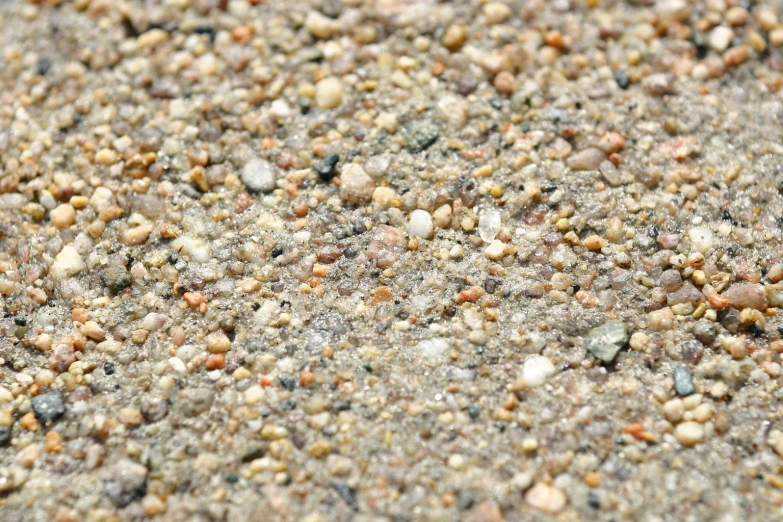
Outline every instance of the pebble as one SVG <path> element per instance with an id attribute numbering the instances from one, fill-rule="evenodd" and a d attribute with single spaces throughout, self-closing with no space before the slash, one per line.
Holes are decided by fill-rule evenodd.
<path id="1" fill-rule="evenodd" d="M 681 396 L 688 396 L 696 392 L 693 382 L 691 374 L 687 368 L 681 365 L 676 365 L 673 372 L 674 388 L 677 394 Z"/>
<path id="2" fill-rule="evenodd" d="M 509 19 L 512 13 L 510 7 L 503 3 L 499 2 L 490 2 L 484 6 L 483 10 L 486 20 L 489 25 L 493 25 L 502 23 Z"/>
<path id="3" fill-rule="evenodd" d="M 728 49 L 734 36 L 734 31 L 729 27 L 721 25 L 716 27 L 710 31 L 708 41 L 711 48 L 720 53 Z"/>
<path id="4" fill-rule="evenodd" d="M 63 394 L 59 391 L 55 390 L 33 397 L 31 401 L 33 412 L 38 420 L 44 424 L 49 424 L 55 422 L 65 414 L 66 408 Z"/>
<path id="5" fill-rule="evenodd" d="M 66 245 L 56 257 L 54 262 L 51 267 L 50 272 L 55 279 L 59 281 L 67 279 L 76 275 L 86 268 L 86 265 L 76 249 L 71 245 Z"/>
<path id="6" fill-rule="evenodd" d="M 341 82 L 338 78 L 332 77 L 321 80 L 316 86 L 316 94 L 315 98 L 317 106 L 322 109 L 333 109 L 341 104 L 343 96 L 343 87 Z"/>
<path id="7" fill-rule="evenodd" d="M 542 385 L 552 376 L 556 374 L 556 368 L 548 358 L 543 356 L 534 356 L 525 362 L 522 369 L 522 375 L 528 387 L 537 387 Z"/>
<path id="8" fill-rule="evenodd" d="M 443 45 L 452 52 L 460 49 L 466 42 L 468 35 L 468 28 L 462 25 L 451 25 L 446 30 L 442 39 Z"/>
<path id="9" fill-rule="evenodd" d="M 123 458 L 113 465 L 107 468 L 103 475 L 103 492 L 111 501 L 116 507 L 123 507 L 127 506 L 132 502 L 143 498 L 147 490 L 147 469 L 142 465 L 127 458 Z"/>
<path id="10" fill-rule="evenodd" d="M 497 261 L 501 259 L 505 256 L 506 249 L 506 245 L 502 241 L 495 239 L 485 248 L 484 253 L 485 257 L 491 260 Z"/>
<path id="11" fill-rule="evenodd" d="M 491 243 L 496 237 L 501 227 L 502 222 L 500 212 L 494 209 L 491 209 L 484 212 L 479 216 L 478 225 L 479 234 L 482 240 L 487 243 Z"/>
<path id="12" fill-rule="evenodd" d="M 249 191 L 267 193 L 271 192 L 276 188 L 277 176 L 275 167 L 269 161 L 262 159 L 254 159 L 247 163 L 242 170 L 240 178 Z"/>
<path id="13" fill-rule="evenodd" d="M 340 26 L 338 21 L 331 19 L 316 11 L 311 11 L 307 16 L 305 23 L 307 30 L 315 37 L 323 40 L 327 40 L 333 37 L 339 30 Z"/>
<path id="14" fill-rule="evenodd" d="M 340 195 L 341 199 L 351 204 L 365 204 L 371 201 L 376 185 L 374 180 L 369 176 L 361 165 L 353 163 L 343 167 L 340 179 Z"/>
<path id="15" fill-rule="evenodd" d="M 104 269 L 101 273 L 101 282 L 114 293 L 120 292 L 131 285 L 132 279 L 127 269 L 123 266 L 114 266 Z"/>
<path id="16" fill-rule="evenodd" d="M 605 153 L 601 150 L 597 148 L 588 148 L 581 151 L 568 158 L 567 165 L 573 170 L 579 171 L 588 170 L 597 170 L 606 157 Z"/>
<path id="17" fill-rule="evenodd" d="M 406 147 L 413 153 L 421 152 L 432 146 L 438 139 L 440 135 L 440 131 L 437 126 L 432 120 L 426 119 L 412 121 L 406 128 Z"/>
<path id="18" fill-rule="evenodd" d="M 51 224 L 60 229 L 64 229 L 74 224 L 76 220 L 76 212 L 73 206 L 69 204 L 62 204 L 51 210 L 49 215 Z"/>
<path id="19" fill-rule="evenodd" d="M 721 296 L 727 298 L 732 307 L 741 310 L 748 308 L 763 311 L 768 307 L 768 302 L 767 293 L 763 285 L 746 282 L 733 283 Z"/>
<path id="20" fill-rule="evenodd" d="M 408 229 L 409 235 L 416 237 L 427 239 L 431 238 L 434 230 L 433 221 L 431 214 L 425 210 L 418 209 L 411 212 L 409 220 Z"/>
<path id="21" fill-rule="evenodd" d="M 689 230 L 688 236 L 691 241 L 691 249 L 702 254 L 707 254 L 714 244 L 714 233 L 709 229 L 705 227 L 696 227 Z"/>
<path id="22" fill-rule="evenodd" d="M 600 326 L 593 328 L 588 334 L 585 340 L 585 349 L 590 353 L 605 363 L 611 363 L 622 348 L 628 341 L 629 337 L 627 324 L 621 321 L 611 320 Z"/>
<path id="23" fill-rule="evenodd" d="M 567 498 L 564 492 L 552 486 L 539 482 L 534 485 L 525 493 L 524 498 L 529 505 L 538 510 L 551 515 L 555 515 L 563 511 L 567 503 Z"/>
<path id="24" fill-rule="evenodd" d="M 697 422 L 691 421 L 687 421 L 679 424 L 675 427 L 674 434 L 675 438 L 685 447 L 689 448 L 695 446 L 704 442 L 706 435 L 705 429 L 703 425 Z"/>

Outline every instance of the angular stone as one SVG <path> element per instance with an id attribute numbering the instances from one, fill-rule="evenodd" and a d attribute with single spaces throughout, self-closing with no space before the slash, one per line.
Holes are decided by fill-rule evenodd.
<path id="1" fill-rule="evenodd" d="M 597 358 L 606 363 L 612 362 L 620 350 L 628 341 L 628 328 L 626 323 L 616 320 L 610 320 L 600 326 L 594 328 L 589 332 L 585 342 L 585 346 L 586 350 Z"/>
<path id="2" fill-rule="evenodd" d="M 674 368 L 673 375 L 675 392 L 679 395 L 682 396 L 692 395 L 696 391 L 693 383 L 691 374 L 686 367 L 679 365 Z"/>
<path id="3" fill-rule="evenodd" d="M 45 424 L 56 421 L 65 414 L 66 410 L 63 393 L 59 391 L 52 391 L 33 397 L 31 402 L 35 416 L 41 423 Z"/>

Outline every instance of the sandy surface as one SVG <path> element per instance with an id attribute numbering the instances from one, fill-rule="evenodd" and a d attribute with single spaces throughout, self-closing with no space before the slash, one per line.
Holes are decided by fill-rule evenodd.
<path id="1" fill-rule="evenodd" d="M 210 0 L 3 2 L 0 9 L 0 521 L 469 521 L 770 521 L 783 517 L 783 338 L 783 97 L 783 5 L 780 1 L 592 0 L 427 1 L 397 0 L 228 1 Z"/>

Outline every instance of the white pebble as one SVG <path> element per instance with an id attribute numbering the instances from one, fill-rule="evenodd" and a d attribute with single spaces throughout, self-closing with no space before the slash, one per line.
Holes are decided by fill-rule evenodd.
<path id="1" fill-rule="evenodd" d="M 259 192 L 268 193 L 272 191 L 276 188 L 276 174 L 275 169 L 271 163 L 262 159 L 256 159 L 247 163 L 243 169 L 241 175 L 241 180 L 251 192 Z"/>
<path id="2" fill-rule="evenodd" d="M 420 341 L 418 344 L 418 348 L 421 352 L 424 355 L 428 358 L 433 360 L 438 359 L 444 355 L 449 348 L 449 344 L 447 340 L 442 338 L 433 338 Z"/>
<path id="3" fill-rule="evenodd" d="M 318 107 L 322 109 L 331 109 L 337 107 L 342 101 L 343 90 L 342 85 L 339 79 L 332 77 L 321 80 L 316 86 L 316 95 L 315 100 Z"/>
<path id="4" fill-rule="evenodd" d="M 718 52 L 723 52 L 729 47 L 734 36 L 733 30 L 726 26 L 720 26 L 716 27 L 710 32 L 708 41 L 711 48 Z"/>
<path id="5" fill-rule="evenodd" d="M 83 260 L 75 248 L 71 245 L 66 245 L 56 257 L 54 263 L 52 264 L 50 272 L 54 279 L 60 281 L 71 277 L 82 271 L 86 266 Z"/>
<path id="6" fill-rule="evenodd" d="M 714 240 L 714 235 L 712 231 L 705 227 L 695 227 L 690 230 L 688 234 L 692 244 L 692 250 L 705 254 L 713 246 Z"/>
<path id="7" fill-rule="evenodd" d="M 523 377 L 529 387 L 537 387 L 543 385 L 549 377 L 553 376 L 556 372 L 556 368 L 547 357 L 541 356 L 535 356 L 526 361 L 523 366 Z"/>
<path id="8" fill-rule="evenodd" d="M 483 241 L 489 243 L 493 241 L 501 228 L 501 216 L 500 212 L 494 209 L 490 209 L 483 213 L 479 218 L 478 227 L 480 236 Z"/>
<path id="9" fill-rule="evenodd" d="M 412 236 L 428 239 L 432 236 L 433 230 L 433 222 L 432 217 L 428 211 L 417 209 L 410 214 L 408 229 L 408 233 Z"/>

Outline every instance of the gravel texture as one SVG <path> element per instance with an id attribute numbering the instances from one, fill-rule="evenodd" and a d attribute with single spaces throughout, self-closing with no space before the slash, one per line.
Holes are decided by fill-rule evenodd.
<path id="1" fill-rule="evenodd" d="M 148 0 L 1 0 L 0 13 L 0 521 L 456 521 L 769 521 L 783 518 L 783 132 L 783 2 L 776 0 L 457 0 Z"/>

